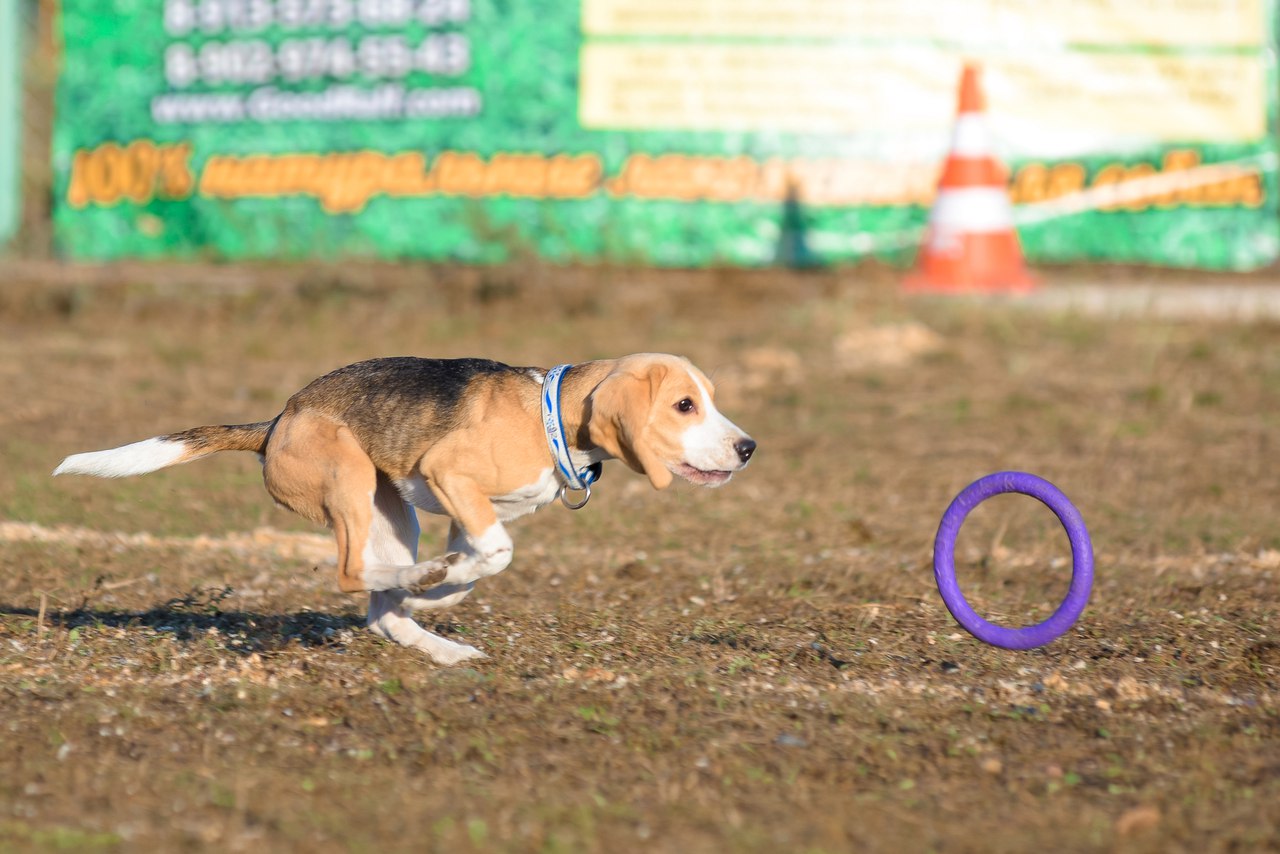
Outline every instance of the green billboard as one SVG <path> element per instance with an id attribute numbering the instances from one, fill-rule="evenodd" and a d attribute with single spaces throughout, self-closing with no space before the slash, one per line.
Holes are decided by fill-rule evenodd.
<path id="1" fill-rule="evenodd" d="M 900 263 L 914 256 L 949 142 L 959 68 L 974 59 L 984 66 L 990 135 L 1007 166 L 1024 246 L 1031 261 L 1103 260 L 1228 269 L 1256 268 L 1277 258 L 1275 10 L 1270 0 L 1173 0 L 1155 5 L 1119 0 L 735 0 L 62 0 L 63 57 L 54 145 L 57 240 L 71 258 L 176 257 L 249 258 L 366 257 L 494 262 L 526 257 L 681 266 L 770 264 L 799 244 L 813 263 L 838 263 L 873 255 Z"/>

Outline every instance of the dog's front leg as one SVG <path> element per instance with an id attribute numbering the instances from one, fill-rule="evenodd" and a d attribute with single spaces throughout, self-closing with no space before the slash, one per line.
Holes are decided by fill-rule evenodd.
<path id="1" fill-rule="evenodd" d="M 402 501 L 392 488 L 380 488 L 375 498 L 368 536 L 363 552 L 366 574 L 370 568 L 375 570 L 375 579 L 380 570 L 394 581 L 399 571 L 415 566 L 419 535 L 419 527 L 413 508 Z M 486 656 L 478 649 L 443 638 L 424 629 L 412 619 L 408 591 L 403 589 L 371 590 L 366 624 L 371 631 L 381 637 L 424 652 L 439 664 L 449 665 Z M 434 597 L 440 607 L 460 600 L 470 588 L 465 588 L 460 596 L 437 595 L 451 589 L 446 587 L 433 589 L 428 595 Z"/>
<path id="2" fill-rule="evenodd" d="M 468 596 L 475 586 L 475 581 L 458 584 L 444 583 L 424 591 L 408 594 L 403 600 L 403 606 L 411 610 L 436 610 L 450 607 L 460 602 Z M 455 521 L 450 525 L 447 549 L 449 554 L 469 555 L 473 549 L 466 536 Z"/>
<path id="3" fill-rule="evenodd" d="M 363 569 L 362 580 L 368 590 L 407 589 L 435 604 L 421 604 L 413 607 L 444 608 L 461 601 L 479 579 L 501 572 L 510 564 L 513 552 L 512 540 L 497 519 L 479 538 L 465 535 L 450 539 L 449 553 L 439 558 L 406 565 L 366 563 Z"/>
<path id="4" fill-rule="evenodd" d="M 446 570 L 444 578 L 440 582 L 419 584 L 420 589 L 437 584 L 456 585 L 469 585 L 482 578 L 499 573 L 509 566 L 513 555 L 513 541 L 498 518 L 492 503 L 484 492 L 468 477 L 446 474 L 427 479 L 439 503 L 453 521 L 450 531 Z"/>
<path id="5" fill-rule="evenodd" d="M 428 480 L 440 506 L 452 518 L 447 554 L 436 559 L 404 565 L 366 561 L 361 568 L 360 582 L 365 590 L 387 590 L 403 588 L 418 593 L 433 591 L 426 599 L 439 604 L 424 604 L 420 607 L 446 607 L 464 598 L 472 585 L 481 578 L 501 572 L 510 564 L 513 553 L 513 542 L 498 518 L 489 498 L 467 477 L 444 475 Z M 443 586 L 454 589 L 434 593 Z"/>
<path id="6" fill-rule="evenodd" d="M 409 615 L 416 610 L 436 610 L 446 608 L 461 602 L 473 590 L 475 581 L 463 583 L 442 583 L 428 590 L 416 593 L 404 589 L 371 593 L 368 625 L 377 634 L 405 645 L 423 649 L 437 664 L 452 664 L 471 659 L 484 658 L 485 654 L 473 647 L 451 641 L 422 629 Z M 449 529 L 448 553 L 472 557 L 472 546 L 455 522 Z"/>

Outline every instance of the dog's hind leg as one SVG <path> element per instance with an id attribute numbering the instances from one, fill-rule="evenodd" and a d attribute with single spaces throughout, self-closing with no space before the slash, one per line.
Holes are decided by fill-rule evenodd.
<path id="1" fill-rule="evenodd" d="M 281 419 L 266 449 L 264 477 L 269 493 L 279 502 L 307 518 L 328 524 L 334 532 L 338 555 L 338 586 L 345 592 L 371 592 L 367 625 L 377 635 L 426 652 L 434 660 L 445 665 L 483 656 L 480 651 L 427 632 L 412 619 L 404 602 L 410 586 L 439 586 L 462 555 L 450 555 L 431 561 L 416 563 L 419 530 L 416 515 L 389 480 L 379 472 L 348 428 L 319 415 L 301 413 Z"/>
<path id="2" fill-rule="evenodd" d="M 438 664 L 450 665 L 473 659 L 481 659 L 487 656 L 474 647 L 452 641 L 423 629 L 409 614 L 409 608 L 403 603 L 408 591 L 400 590 L 371 592 L 367 624 L 370 630 L 382 637 L 405 646 L 421 650 Z"/>
<path id="3" fill-rule="evenodd" d="M 454 642 L 425 630 L 413 620 L 406 590 L 371 591 L 367 621 L 368 628 L 379 636 L 425 652 L 437 663 L 448 665 L 470 659 L 483 658 L 485 654 L 471 646 Z M 366 564 L 411 565 L 415 563 L 420 528 L 415 513 L 386 478 L 379 474 L 372 509 L 372 517 L 365 549 Z"/>
<path id="4" fill-rule="evenodd" d="M 338 587 L 345 592 L 378 591 L 439 584 L 445 580 L 452 560 L 448 556 L 424 563 L 415 563 L 416 538 L 411 552 L 395 544 L 398 539 L 387 535 L 403 511 L 403 499 L 377 469 L 348 428 L 325 417 L 309 413 L 300 413 L 287 417 L 282 416 L 266 448 L 264 478 L 268 491 L 277 501 L 305 517 L 328 525 L 334 532 L 338 555 Z"/>

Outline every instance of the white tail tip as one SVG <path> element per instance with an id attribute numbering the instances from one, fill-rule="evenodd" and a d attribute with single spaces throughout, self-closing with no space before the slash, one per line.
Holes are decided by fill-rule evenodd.
<path id="1" fill-rule="evenodd" d="M 171 441 L 160 438 L 152 438 L 113 449 L 70 455 L 53 471 L 53 475 L 78 474 L 109 478 L 130 476 L 148 473 L 183 461 L 189 451 L 184 443 Z"/>

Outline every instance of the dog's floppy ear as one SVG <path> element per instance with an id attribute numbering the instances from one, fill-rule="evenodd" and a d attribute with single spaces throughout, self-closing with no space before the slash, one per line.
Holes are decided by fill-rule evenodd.
<path id="1" fill-rule="evenodd" d="M 621 459 L 635 471 L 646 475 L 655 489 L 664 489 L 672 483 L 673 476 L 651 444 L 650 422 L 658 390 L 668 370 L 663 365 L 649 365 L 639 372 L 618 370 L 608 375 L 592 392 L 590 416 L 588 428 L 591 441 L 614 457 Z"/>

